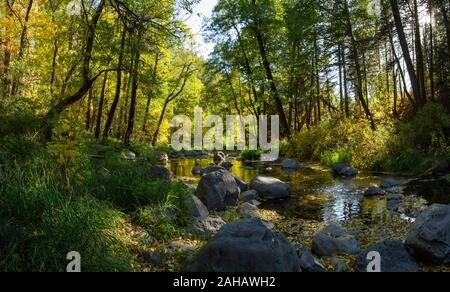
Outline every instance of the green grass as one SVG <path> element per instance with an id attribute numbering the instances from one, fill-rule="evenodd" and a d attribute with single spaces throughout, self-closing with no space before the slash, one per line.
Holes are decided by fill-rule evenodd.
<path id="1" fill-rule="evenodd" d="M 152 236 L 162 241 L 169 241 L 172 237 L 179 236 L 187 222 L 187 199 L 189 192 L 183 185 L 175 182 L 153 181 L 148 174 L 148 170 L 151 165 L 148 161 L 138 162 L 130 162 L 120 158 L 121 147 L 114 145 L 101 145 L 86 147 L 89 151 L 76 160 L 73 165 L 73 170 L 63 173 L 59 164 L 47 154 L 46 148 L 30 140 L 16 137 L 2 139 L 0 150 L 0 271 L 65 271 L 68 263 L 66 256 L 69 251 L 78 251 L 81 255 L 81 271 L 131 271 L 132 250 L 128 244 L 129 239 L 124 226 L 133 223 L 145 227 Z M 108 157 L 105 161 L 90 162 L 87 157 L 94 153 L 103 153 Z M 28 150 L 32 150 L 28 156 Z"/>

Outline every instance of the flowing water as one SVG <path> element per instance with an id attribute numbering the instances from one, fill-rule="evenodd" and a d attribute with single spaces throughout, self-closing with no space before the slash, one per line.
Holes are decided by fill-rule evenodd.
<path id="1" fill-rule="evenodd" d="M 283 171 L 279 165 L 272 165 L 273 170 L 268 175 L 278 178 L 288 183 L 292 188 L 292 198 L 286 201 L 264 204 L 261 208 L 274 209 L 289 217 L 322 221 L 326 223 L 340 221 L 344 221 L 355 218 L 363 219 L 369 223 L 385 219 L 388 213 L 386 198 L 364 198 L 363 193 L 369 187 L 378 184 L 388 176 L 368 173 L 361 173 L 354 179 L 344 179 L 334 178 L 330 170 L 313 163 L 302 163 L 298 171 Z M 194 176 L 191 169 L 195 166 L 207 167 L 212 164 L 212 160 L 202 160 L 188 159 L 186 160 L 175 160 L 171 162 L 171 170 L 177 177 L 188 178 L 191 184 L 196 185 L 200 179 L 200 176 Z M 429 203 L 450 203 L 450 196 L 449 183 L 441 185 L 435 192 L 431 191 L 428 184 L 421 184 L 416 187 L 408 188 L 407 194 L 415 194 L 425 197 Z M 247 163 L 235 160 L 230 171 L 248 183 L 263 169 L 261 163 Z M 396 177 L 396 179 L 405 180 L 407 178 Z"/>

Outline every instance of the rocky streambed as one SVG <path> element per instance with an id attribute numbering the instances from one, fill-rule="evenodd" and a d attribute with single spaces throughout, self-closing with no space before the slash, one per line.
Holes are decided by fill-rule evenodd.
<path id="1" fill-rule="evenodd" d="M 381 272 L 408 272 L 450 270 L 450 218 L 449 193 L 433 197 L 434 201 L 423 195 L 424 182 L 405 177 L 398 177 L 369 173 L 361 173 L 347 165 L 335 165 L 331 170 L 314 163 L 299 163 L 293 160 L 286 160 L 271 164 L 242 161 L 218 157 L 210 158 L 205 156 L 200 158 L 171 160 L 170 168 L 176 179 L 183 181 L 192 188 L 193 221 L 188 231 L 201 240 L 189 250 L 190 257 L 183 265 L 183 270 L 201 272 L 236 272 L 240 271 L 259 272 L 324 272 L 328 271 L 343 272 L 355 271 L 366 272 L 370 264 L 367 256 L 375 251 L 381 256 Z M 448 190 L 448 180 L 438 190 Z M 414 189 L 413 185 L 421 185 Z"/>

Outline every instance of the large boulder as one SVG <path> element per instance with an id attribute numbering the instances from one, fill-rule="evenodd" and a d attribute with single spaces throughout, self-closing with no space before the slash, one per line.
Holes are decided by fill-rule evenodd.
<path id="1" fill-rule="evenodd" d="M 355 177 L 357 174 L 358 176 L 358 170 L 346 164 L 342 163 L 339 163 L 334 165 L 333 164 L 332 169 L 333 175 L 339 177 L 347 177 L 345 178 Z"/>
<path id="2" fill-rule="evenodd" d="M 406 245 L 410 251 L 415 257 L 425 261 L 448 265 L 450 264 L 450 205 L 434 204 L 419 215 L 409 232 L 406 239 Z"/>
<path id="3" fill-rule="evenodd" d="M 285 183 L 280 180 L 269 176 L 259 175 L 254 178 L 251 183 L 251 188 L 257 191 L 264 200 L 272 200 L 288 198 L 291 196 L 291 189 L 289 185 Z"/>
<path id="4" fill-rule="evenodd" d="M 322 229 L 319 233 L 314 236 L 312 246 L 312 250 L 314 254 L 321 256 L 348 255 L 356 255 L 360 253 L 360 246 L 358 242 L 348 232 L 344 230 L 340 227 L 336 225 L 332 224 Z"/>
<path id="5" fill-rule="evenodd" d="M 282 161 L 282 168 L 286 170 L 297 170 L 299 167 L 298 162 L 296 160 L 292 159 L 286 159 Z"/>
<path id="6" fill-rule="evenodd" d="M 373 258 L 367 256 L 372 252 L 378 252 L 380 256 L 381 272 L 391 273 L 400 272 L 420 272 L 420 269 L 413 257 L 409 254 L 402 241 L 395 240 L 389 240 L 380 242 L 370 246 L 363 252 L 357 257 L 356 265 L 359 272 L 368 272 L 368 267 L 371 262 Z"/>
<path id="7" fill-rule="evenodd" d="M 293 247 L 286 238 L 269 230 L 261 221 L 256 220 L 239 221 L 233 222 L 226 225 L 208 242 L 190 262 L 186 267 L 186 271 L 191 272 L 299 272 L 300 270 L 298 257 Z"/>
<path id="8" fill-rule="evenodd" d="M 149 173 L 151 178 L 158 180 L 166 180 L 168 181 L 172 179 L 173 175 L 171 171 L 167 168 L 164 166 L 158 165 L 156 165 L 151 167 Z"/>
<path id="9" fill-rule="evenodd" d="M 237 184 L 233 175 L 229 172 L 225 170 L 220 170 L 205 174 L 201 179 L 196 191 L 196 196 L 207 206 L 208 210 L 224 210 L 230 206 L 236 206 L 240 194 L 240 190 Z"/>

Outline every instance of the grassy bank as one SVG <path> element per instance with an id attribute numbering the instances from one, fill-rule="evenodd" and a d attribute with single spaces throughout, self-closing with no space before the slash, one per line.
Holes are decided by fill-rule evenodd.
<path id="1" fill-rule="evenodd" d="M 362 170 L 371 170 L 421 174 L 425 173 L 437 159 L 450 159 L 450 115 L 445 113 L 444 108 L 437 104 L 430 103 L 416 115 L 414 119 L 409 121 L 393 121 L 386 117 L 383 123 L 379 125 L 377 131 L 372 131 L 368 123 L 351 119 L 331 120 L 325 121 L 310 130 L 306 129 L 297 134 L 288 142 L 283 143 L 281 149 L 283 155 L 297 158 L 301 160 L 310 160 L 319 161 L 323 164 L 329 166 L 338 162 L 349 163 Z"/>

